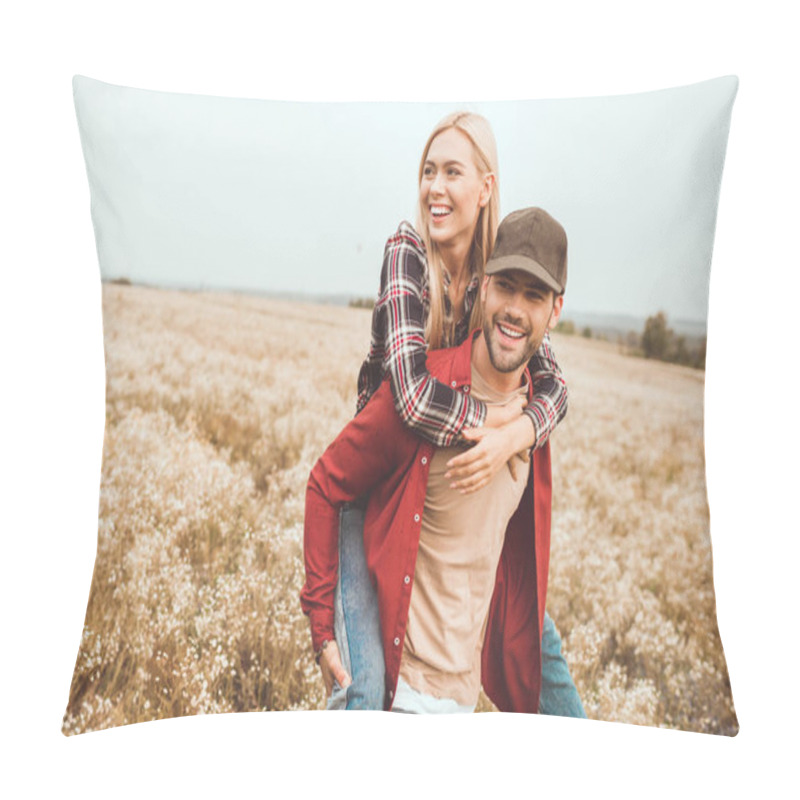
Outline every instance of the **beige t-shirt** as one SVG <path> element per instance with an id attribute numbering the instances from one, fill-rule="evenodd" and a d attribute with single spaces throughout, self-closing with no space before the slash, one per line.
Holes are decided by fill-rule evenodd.
<path id="1" fill-rule="evenodd" d="M 448 461 L 467 447 L 436 448 L 431 462 L 408 620 L 399 675 L 417 691 L 437 697 L 451 698 L 462 705 L 476 704 L 480 689 L 481 655 L 486 623 L 507 524 L 518 506 L 528 478 L 530 462 L 527 452 L 516 459 L 516 480 L 508 467 L 499 470 L 489 484 L 476 492 L 464 495 L 450 487 L 451 481 L 444 478 Z M 488 385 L 472 365 L 472 396 L 490 404 L 503 404 L 518 394 L 527 394 L 524 386 L 508 395 L 500 395 Z"/>

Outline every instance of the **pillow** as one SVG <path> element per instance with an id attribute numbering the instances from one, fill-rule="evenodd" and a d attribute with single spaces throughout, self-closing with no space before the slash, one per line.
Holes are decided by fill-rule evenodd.
<path id="1" fill-rule="evenodd" d="M 357 371 L 366 353 L 384 243 L 402 218 L 414 221 L 418 159 L 434 123 L 465 104 L 293 103 L 164 93 L 114 86 L 76 75 L 74 92 L 101 272 L 107 385 L 97 560 L 63 728 L 66 735 L 159 718 L 218 712 L 323 708 L 326 698 L 298 597 L 304 580 L 302 546 L 305 487 L 311 467 L 355 412 Z M 715 610 L 703 450 L 703 389 L 708 281 L 721 176 L 737 78 L 725 77 L 686 87 L 628 96 L 468 104 L 490 121 L 498 143 L 501 210 L 540 205 L 563 224 L 569 237 L 569 282 L 562 322 L 551 338 L 570 390 L 569 413 L 552 438 L 553 516 L 547 609 L 557 625 L 571 674 L 589 718 L 733 735 L 738 729 Z M 484 695 L 478 709 L 493 708 Z"/>

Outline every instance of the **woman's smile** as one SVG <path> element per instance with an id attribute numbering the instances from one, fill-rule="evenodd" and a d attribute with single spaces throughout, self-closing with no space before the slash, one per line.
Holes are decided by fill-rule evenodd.
<path id="1" fill-rule="evenodd" d="M 431 215 L 433 224 L 439 223 L 452 212 L 452 208 L 448 206 L 438 204 L 436 205 L 430 205 L 429 208 Z"/>

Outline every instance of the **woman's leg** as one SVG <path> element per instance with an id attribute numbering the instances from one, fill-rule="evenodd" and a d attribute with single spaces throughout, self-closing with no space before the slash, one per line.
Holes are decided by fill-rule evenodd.
<path id="1" fill-rule="evenodd" d="M 366 710 L 380 710 L 384 709 L 385 685 L 385 668 L 377 597 L 367 568 L 363 542 L 365 498 L 345 506 L 340 515 L 339 552 L 339 577 L 336 590 L 335 609 L 335 634 L 344 667 L 353 681 L 344 692 L 336 687 L 327 707 Z"/>
<path id="2" fill-rule="evenodd" d="M 550 615 L 545 611 L 542 641 L 542 685 L 540 697 L 539 713 L 547 715 L 587 718 L 577 690 L 570 675 L 567 663 L 561 652 L 561 639 Z"/>

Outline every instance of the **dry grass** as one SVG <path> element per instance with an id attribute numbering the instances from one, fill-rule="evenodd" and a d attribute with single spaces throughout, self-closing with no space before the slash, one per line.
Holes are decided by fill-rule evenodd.
<path id="1" fill-rule="evenodd" d="M 97 558 L 86 621 L 63 729 L 69 734 L 151 719 L 198 713 L 321 707 L 323 694 L 298 598 L 303 579 L 301 544 L 304 490 L 310 467 L 354 412 L 356 375 L 369 340 L 369 314 L 361 310 L 293 304 L 239 295 L 187 293 L 108 285 L 103 289 L 107 372 L 107 406 Z M 600 343 L 564 337 L 555 343 L 572 390 L 570 416 L 554 438 L 555 504 L 549 609 L 564 637 L 564 647 L 590 717 L 724 733 L 737 729 L 716 625 L 702 451 L 702 375 L 689 370 L 626 358 Z"/>
<path id="2" fill-rule="evenodd" d="M 554 437 L 554 521 L 548 608 L 563 634 L 566 655 L 589 717 L 733 735 L 738 730 L 716 618 L 703 451 L 703 373 L 686 368 L 619 356 L 613 346 L 569 338 L 557 341 L 559 357 L 571 386 L 571 407 L 567 422 Z"/>

